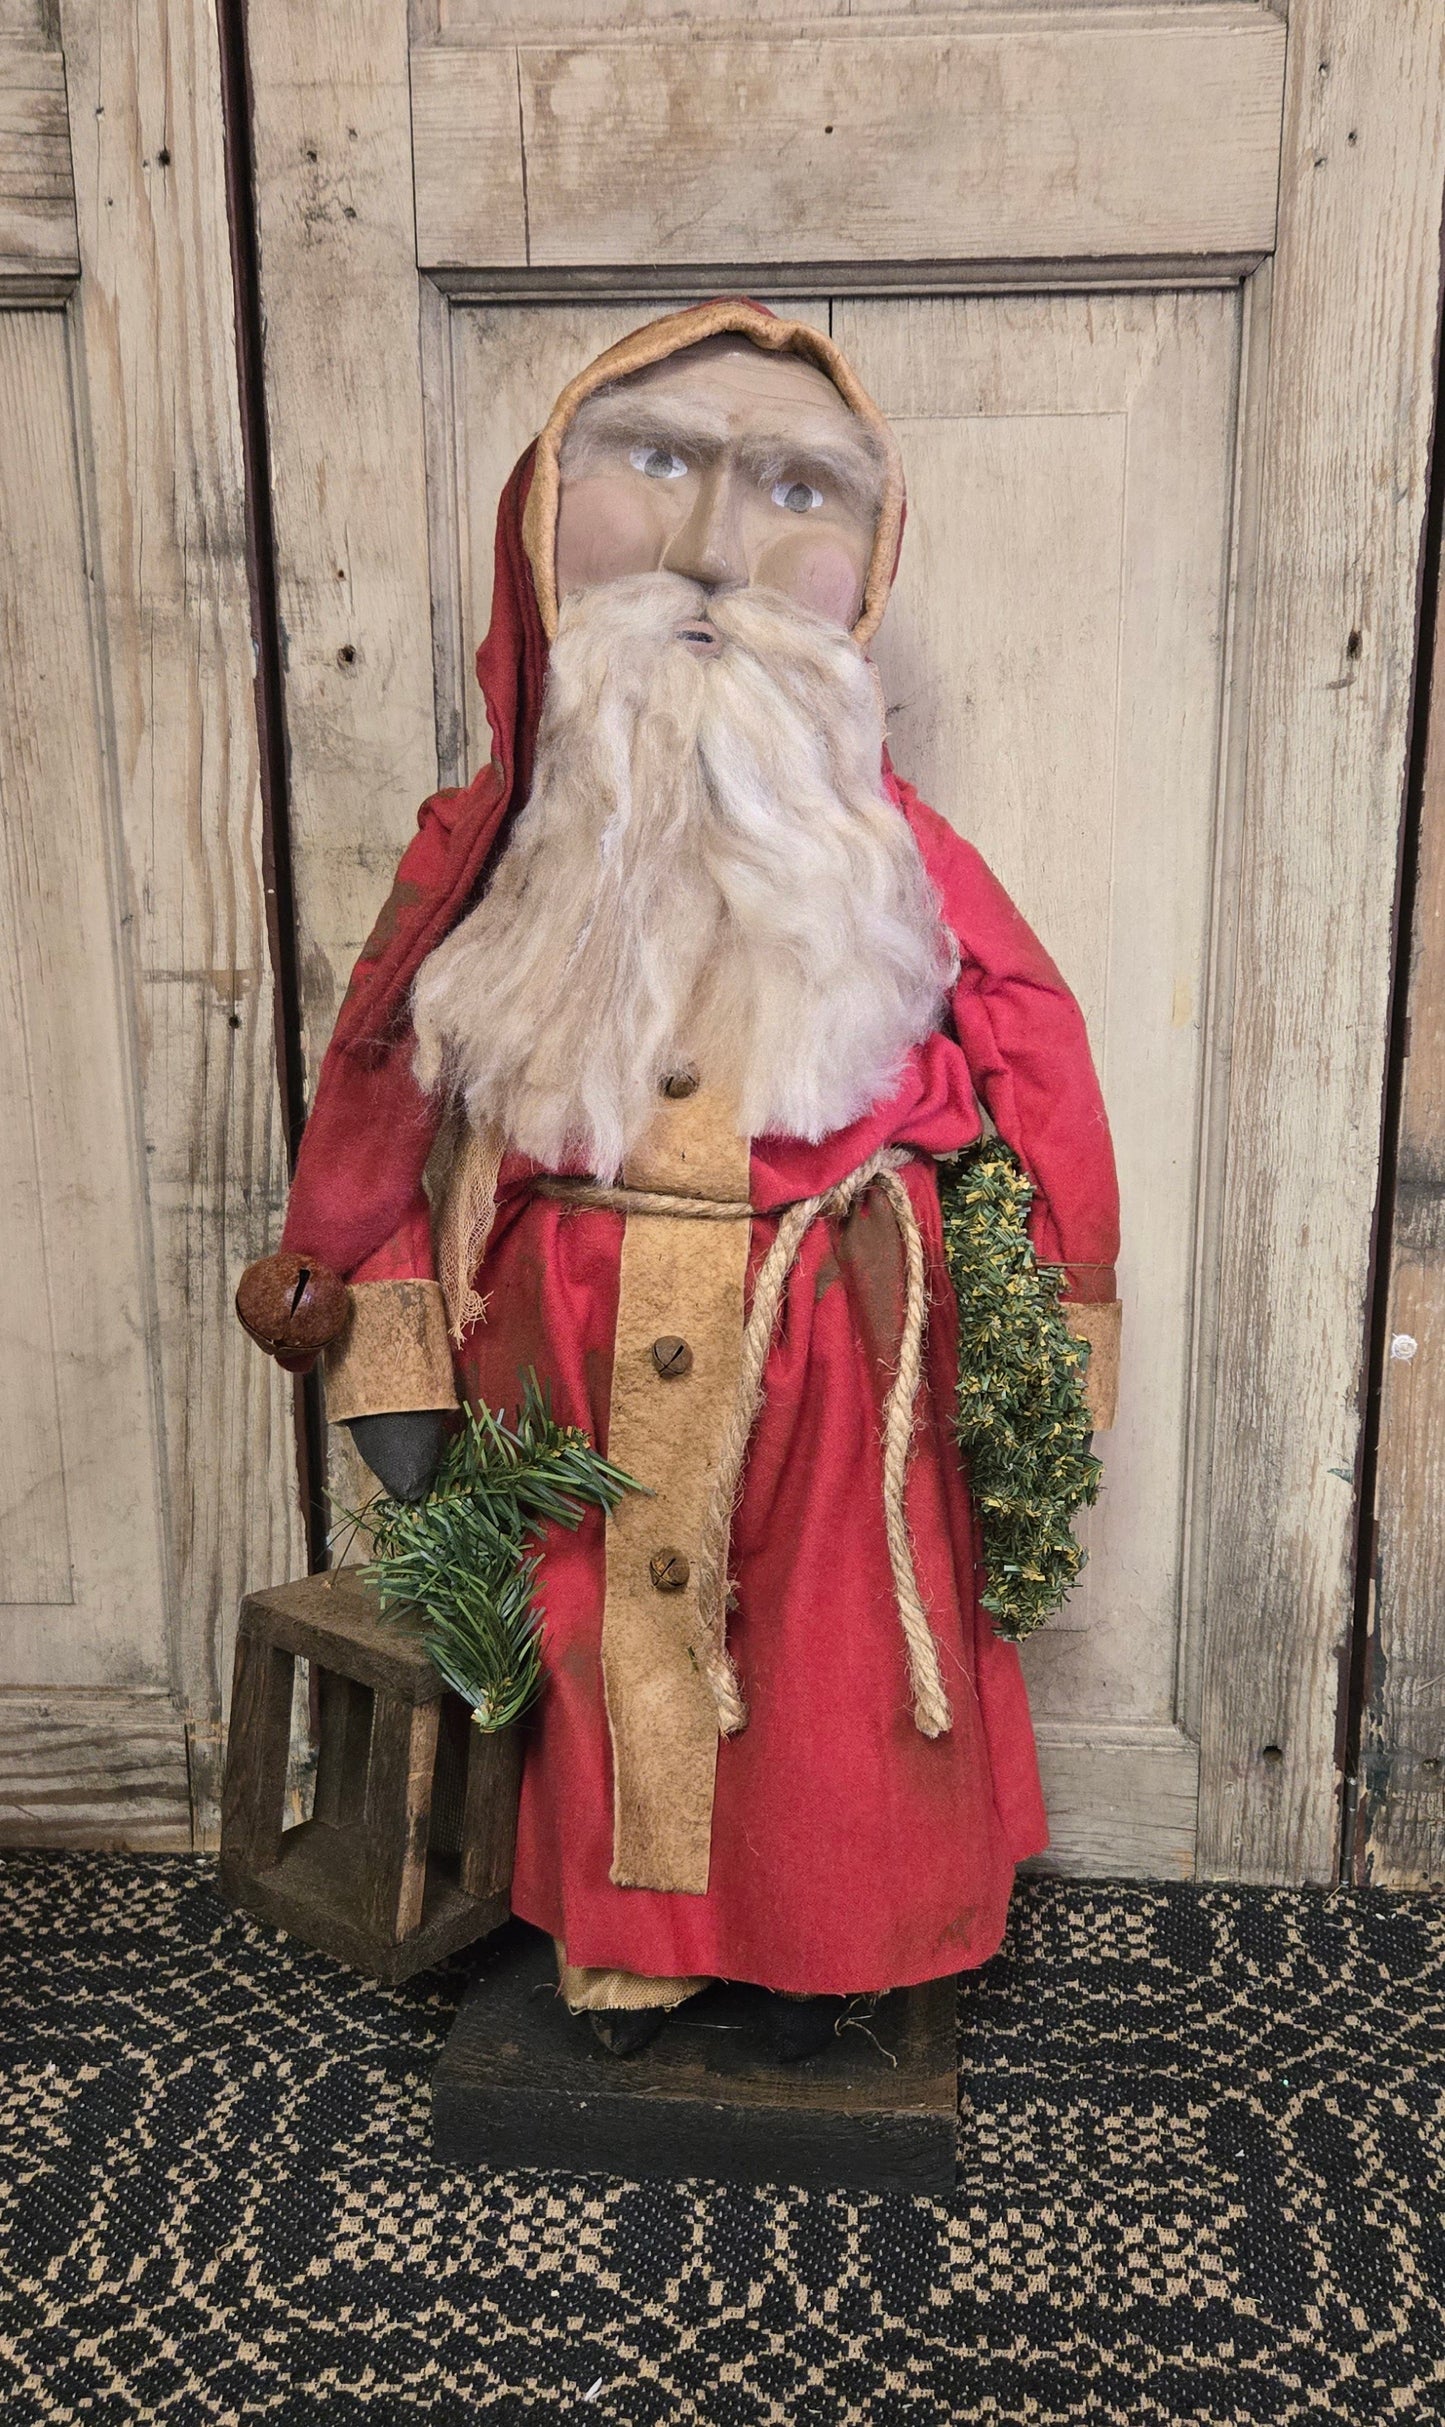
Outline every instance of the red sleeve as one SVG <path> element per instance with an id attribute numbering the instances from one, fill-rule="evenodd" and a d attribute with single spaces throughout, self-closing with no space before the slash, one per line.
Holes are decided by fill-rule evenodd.
<path id="1" fill-rule="evenodd" d="M 404 1000 L 379 1033 L 366 1031 L 355 1017 L 379 962 L 391 948 L 399 928 L 414 918 L 439 889 L 447 868 L 458 794 L 441 794 L 423 804 L 416 834 L 399 864 L 393 886 L 356 963 L 331 1042 L 322 1061 L 312 1108 L 301 1139 L 281 1243 L 283 1249 L 318 1258 L 347 1279 L 399 1277 L 362 1270 L 393 1238 L 409 1231 L 421 1190 L 421 1177 L 435 1139 L 442 1107 L 418 1086 L 411 1068 L 416 1041 Z"/>
<path id="2" fill-rule="evenodd" d="M 396 1229 L 373 1251 L 362 1259 L 348 1277 L 353 1284 L 387 1281 L 435 1281 L 430 1202 L 420 1188 Z"/>
<path id="3" fill-rule="evenodd" d="M 1066 1266 L 1065 1296 L 1101 1304 L 1115 1299 L 1119 1227 L 1117 1178 L 1107 1120 L 1080 1008 L 1047 953 L 978 853 L 903 783 L 896 786 L 961 952 L 961 968 L 951 1003 L 955 1026 L 980 1097 L 996 1129 L 1027 1170 L 1037 1192 L 1029 1221 L 1034 1247 L 1042 1260 Z"/>

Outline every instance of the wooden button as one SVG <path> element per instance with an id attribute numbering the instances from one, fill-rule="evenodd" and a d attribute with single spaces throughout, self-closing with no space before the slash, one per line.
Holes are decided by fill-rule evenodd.
<path id="1" fill-rule="evenodd" d="M 682 1552 L 672 1547 L 663 1547 L 652 1554 L 649 1565 L 652 1584 L 660 1592 L 676 1592 L 685 1588 L 690 1578 L 690 1563 Z"/>
<path id="2" fill-rule="evenodd" d="M 686 1099 L 696 1092 L 699 1082 L 696 1071 L 685 1066 L 667 1074 L 662 1080 L 661 1091 L 665 1097 L 674 1100 Z"/>
<path id="3" fill-rule="evenodd" d="M 658 1375 L 664 1379 L 680 1378 L 691 1371 L 693 1364 L 693 1353 L 685 1340 L 678 1336 L 666 1335 L 653 1341 L 650 1354 Z"/>

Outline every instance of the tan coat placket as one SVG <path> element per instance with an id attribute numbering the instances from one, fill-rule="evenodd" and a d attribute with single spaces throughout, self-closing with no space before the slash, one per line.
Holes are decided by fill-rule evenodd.
<path id="1" fill-rule="evenodd" d="M 607 1525 L 602 1657 L 614 1780 L 613 1884 L 699 1894 L 707 1892 L 719 1732 L 716 1704 L 699 1659 L 698 1545 L 718 1465 L 722 1432 L 738 1388 L 751 1222 L 629 1212 L 622 1247 L 608 1455 L 651 1494 L 628 1494 Z M 697 1088 L 661 1102 L 657 1120 L 624 1165 L 623 1185 L 664 1195 L 747 1202 L 750 1152 L 722 1098 Z"/>

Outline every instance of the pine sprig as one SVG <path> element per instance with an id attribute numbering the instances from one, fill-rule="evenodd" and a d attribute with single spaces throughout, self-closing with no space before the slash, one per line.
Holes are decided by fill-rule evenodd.
<path id="1" fill-rule="evenodd" d="M 1074 1585 L 1087 1557 L 1071 1530 L 1076 1513 L 1097 1498 L 1102 1468 L 1088 1451 L 1091 1422 L 1082 1390 L 1089 1345 L 1070 1333 L 1059 1305 L 1062 1273 L 1036 1261 L 1025 1225 L 1033 1187 L 1009 1150 L 992 1138 L 940 1170 L 945 1255 L 958 1304 L 961 1343 L 955 1433 L 970 1463 L 971 1488 L 980 1523 L 987 1585 L 982 1598 L 1000 1636 L 1019 1641 L 1043 1625 Z"/>
<path id="2" fill-rule="evenodd" d="M 528 1373 L 515 1426 L 485 1407 L 467 1413 L 425 1498 L 412 1504 L 381 1494 L 362 1512 L 374 1546 L 367 1570 L 377 1585 L 384 1615 L 406 1620 L 418 1629 L 441 1676 L 473 1709 L 474 1723 L 485 1732 L 499 1731 L 521 1717 L 540 1693 L 544 1611 L 535 1594 L 541 1559 L 538 1537 L 549 1523 L 574 1530 L 589 1507 L 611 1513 L 627 1490 L 640 1487 L 598 1453 L 582 1430 L 556 1423 L 534 1373 Z"/>

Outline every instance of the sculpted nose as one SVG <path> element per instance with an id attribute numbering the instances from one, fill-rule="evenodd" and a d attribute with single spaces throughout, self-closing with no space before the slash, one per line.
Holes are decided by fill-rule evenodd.
<path id="1" fill-rule="evenodd" d="M 713 590 L 726 591 L 748 586 L 749 576 L 742 535 L 740 505 L 725 467 L 717 466 L 701 479 L 692 511 L 671 542 L 663 558 L 663 569 Z"/>

